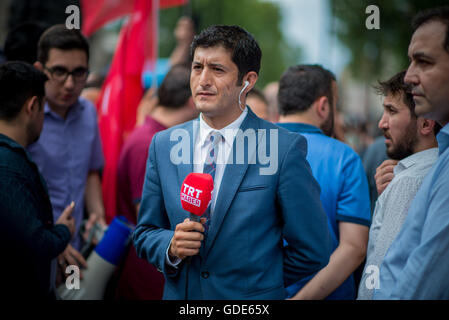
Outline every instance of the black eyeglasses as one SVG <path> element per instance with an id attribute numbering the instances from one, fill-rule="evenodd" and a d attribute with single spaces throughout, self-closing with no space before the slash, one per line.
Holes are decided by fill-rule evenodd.
<path id="1" fill-rule="evenodd" d="M 63 67 L 56 66 L 51 68 L 44 67 L 44 69 L 51 73 L 51 77 L 52 79 L 60 83 L 64 83 L 67 79 L 69 75 L 72 75 L 74 82 L 82 82 L 86 80 L 89 72 L 87 68 L 82 68 L 84 67 L 77 68 L 70 72 L 65 68 Z"/>

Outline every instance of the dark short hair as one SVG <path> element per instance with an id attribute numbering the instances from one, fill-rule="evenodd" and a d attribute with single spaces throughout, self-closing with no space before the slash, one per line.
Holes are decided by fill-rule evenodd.
<path id="1" fill-rule="evenodd" d="M 37 61 L 37 46 L 39 39 L 48 26 L 43 23 L 35 21 L 29 21 L 21 24 L 10 30 L 5 41 L 4 48 L 5 56 L 8 61 L 23 61 L 32 64 Z"/>
<path id="2" fill-rule="evenodd" d="M 185 65 L 178 64 L 172 67 L 166 75 L 161 85 L 158 89 L 157 93 L 159 101 L 159 105 L 169 108 L 174 109 L 180 108 L 186 104 L 188 100 L 191 96 L 190 81 L 190 69 Z"/>
<path id="3" fill-rule="evenodd" d="M 390 94 L 395 95 L 402 94 L 403 102 L 409 109 L 411 117 L 415 119 L 417 118 L 415 111 L 415 104 L 411 90 L 411 86 L 403 81 L 406 74 L 406 70 L 404 70 L 395 75 L 386 81 L 378 81 L 378 85 L 375 88 L 378 94 L 381 95 L 386 96 Z M 435 121 L 434 128 L 434 133 L 436 136 L 442 127 Z"/>
<path id="4" fill-rule="evenodd" d="M 383 96 L 392 95 L 402 95 L 403 99 L 403 103 L 409 108 L 411 116 L 415 119 L 417 117 L 415 111 L 415 104 L 413 99 L 413 95 L 411 93 L 411 86 L 405 83 L 404 80 L 406 74 L 405 70 L 396 74 L 388 80 L 384 81 L 378 81 L 378 84 L 375 88 L 378 94 Z"/>
<path id="5" fill-rule="evenodd" d="M 79 30 L 75 29 L 67 29 L 64 25 L 60 24 L 51 27 L 44 32 L 41 37 L 38 43 L 37 57 L 38 61 L 44 65 L 48 61 L 49 55 L 50 50 L 54 48 L 62 50 L 70 50 L 77 49 L 81 50 L 85 52 L 88 60 L 89 58 L 89 47 L 88 43 L 86 39 Z"/>
<path id="6" fill-rule="evenodd" d="M 262 53 L 258 44 L 251 34 L 239 26 L 213 25 L 202 31 L 199 35 L 195 36 L 191 45 L 191 60 L 193 60 L 194 54 L 197 47 L 206 48 L 218 46 L 222 46 L 231 52 L 231 60 L 235 63 L 238 68 L 238 85 L 241 85 L 244 75 L 251 71 L 259 73 Z"/>
<path id="7" fill-rule="evenodd" d="M 412 23 L 413 33 L 420 27 L 424 24 L 431 22 L 435 22 L 435 21 L 443 23 L 446 27 L 446 34 L 445 39 L 443 45 L 444 49 L 449 53 L 449 6 L 441 6 L 443 7 L 438 7 L 425 10 L 420 12 L 413 18 Z"/>
<path id="8" fill-rule="evenodd" d="M 333 73 L 319 65 L 297 65 L 288 68 L 281 77 L 279 84 L 278 99 L 279 113 L 282 115 L 287 115 L 304 112 L 309 109 L 314 102 L 319 98 L 325 96 L 328 100 L 331 106 L 333 103 L 332 81 L 336 81 L 335 75 Z"/>
<path id="9" fill-rule="evenodd" d="M 48 79 L 46 75 L 32 66 L 32 65 L 24 62 L 12 61 L 0 65 L 0 119 L 8 121 L 13 120 L 17 117 L 26 101 L 33 96 L 37 96 L 40 102 L 45 97 L 45 83 Z"/>

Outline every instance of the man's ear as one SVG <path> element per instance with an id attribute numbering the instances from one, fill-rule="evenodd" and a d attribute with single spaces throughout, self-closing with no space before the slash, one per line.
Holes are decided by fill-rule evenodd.
<path id="1" fill-rule="evenodd" d="M 35 67 L 35 68 L 41 71 L 45 70 L 44 69 L 44 68 L 41 62 L 37 61 L 32 65 Z"/>
<path id="2" fill-rule="evenodd" d="M 420 134 L 424 136 L 428 136 L 430 134 L 434 134 L 434 130 L 435 122 L 434 120 L 426 119 L 427 118 L 418 117 L 417 122 L 417 126 Z"/>
<path id="3" fill-rule="evenodd" d="M 248 93 L 255 85 L 258 79 L 258 75 L 255 71 L 251 71 L 247 73 L 245 77 L 243 77 L 244 81 L 248 81 L 249 83 L 249 84 L 246 89 L 245 88 L 244 94 Z"/>
<path id="4" fill-rule="evenodd" d="M 39 111 L 40 106 L 39 104 L 39 100 L 37 96 L 33 96 L 26 100 L 24 108 L 25 108 L 25 112 L 27 115 L 31 115 L 37 113 L 35 112 Z"/>
<path id="5" fill-rule="evenodd" d="M 322 120 L 324 120 L 328 118 L 330 110 L 330 105 L 327 97 L 324 97 L 324 96 L 317 99 L 314 104 L 316 115 Z"/>

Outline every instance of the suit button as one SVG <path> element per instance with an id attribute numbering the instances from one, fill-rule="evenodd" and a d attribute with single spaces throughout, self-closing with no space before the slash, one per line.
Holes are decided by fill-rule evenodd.
<path id="1" fill-rule="evenodd" d="M 209 276 L 209 272 L 205 271 L 201 272 L 201 277 L 205 279 L 207 279 Z"/>

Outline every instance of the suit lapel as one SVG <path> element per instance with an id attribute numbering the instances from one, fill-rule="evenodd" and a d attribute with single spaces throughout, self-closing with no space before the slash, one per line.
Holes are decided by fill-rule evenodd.
<path id="1" fill-rule="evenodd" d="M 248 168 L 249 162 L 245 160 L 243 164 L 237 164 L 235 160 L 236 155 L 235 155 L 237 135 L 233 143 L 233 153 L 234 157 L 233 164 L 228 164 L 225 169 L 218 193 L 214 213 L 213 211 L 211 223 L 205 245 L 201 256 L 204 257 L 208 252 L 212 246 L 215 239 L 231 203 L 235 196 Z M 248 113 L 240 128 L 244 133 L 246 129 L 251 129 L 255 130 L 257 140 L 258 119 L 248 107 Z M 253 154 L 248 155 L 248 159 L 256 156 L 254 153 L 257 148 L 257 144 Z M 248 151 L 245 147 L 245 153 Z"/>
<path id="2" fill-rule="evenodd" d="M 183 139 L 189 139 L 190 144 L 188 145 L 189 151 L 189 161 L 186 163 L 182 162 L 177 165 L 178 181 L 178 185 L 180 189 L 183 182 L 186 177 L 189 173 L 193 172 L 193 159 L 194 145 L 199 126 L 198 120 L 195 120 L 188 123 L 184 130 L 188 133 L 187 137 L 183 137 Z"/>

